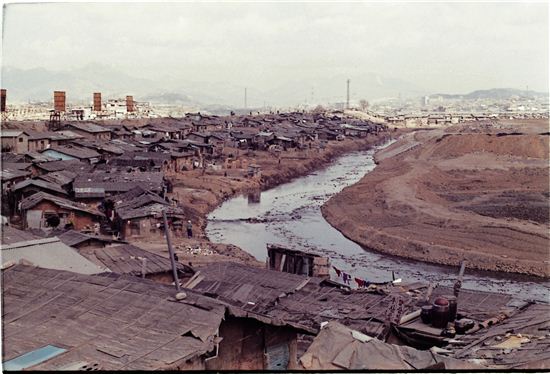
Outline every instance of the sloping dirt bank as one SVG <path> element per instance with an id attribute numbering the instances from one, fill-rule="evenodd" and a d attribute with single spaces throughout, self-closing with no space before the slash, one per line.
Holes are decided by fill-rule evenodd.
<path id="1" fill-rule="evenodd" d="M 179 205 L 184 208 L 193 225 L 193 238 L 172 237 L 175 249 L 181 261 L 199 266 L 211 262 L 234 261 L 254 266 L 266 266 L 249 253 L 234 245 L 216 244 L 209 241 L 204 232 L 207 222 L 207 215 L 229 198 L 252 191 L 265 190 L 290 181 L 324 167 L 343 154 L 355 151 L 368 149 L 376 144 L 383 143 L 400 132 L 392 132 L 370 135 L 366 138 L 329 142 L 324 149 L 281 153 L 281 163 L 278 158 L 266 151 L 245 152 L 234 149 L 226 149 L 228 153 L 239 154 L 239 158 L 245 160 L 247 164 L 255 164 L 260 166 L 262 176 L 251 178 L 247 177 L 237 170 L 227 170 L 227 175 L 223 172 L 211 173 L 198 170 L 183 172 L 169 176 L 174 188 L 169 196 L 177 200 Z M 166 251 L 165 244 L 143 239 L 137 245 L 156 252 Z"/>
<path id="2" fill-rule="evenodd" d="M 548 122 L 526 127 L 494 126 L 490 128 L 484 127 L 482 132 L 471 125 L 444 130 L 420 131 L 406 135 L 400 140 L 375 156 L 380 165 L 359 182 L 331 198 L 322 208 L 324 218 L 346 236 L 367 248 L 394 255 L 440 264 L 457 265 L 464 259 L 468 261 L 468 267 L 483 270 L 520 273 L 545 277 L 549 277 L 550 214 L 549 209 L 549 136 L 544 134 L 548 127 Z"/>
<path id="3" fill-rule="evenodd" d="M 253 152 L 243 157 L 247 159 L 248 163 L 259 165 L 261 170 L 261 177 L 253 178 L 217 175 L 195 175 L 188 173 L 178 174 L 174 179 L 174 192 L 178 195 L 181 205 L 190 212 L 193 221 L 198 223 L 199 237 L 204 237 L 207 215 L 216 208 L 224 201 L 234 196 L 256 190 L 266 190 L 321 169 L 340 156 L 344 154 L 360 150 L 366 150 L 377 144 L 383 143 L 399 133 L 388 132 L 359 139 L 349 139 L 339 142 L 329 142 L 324 150 L 299 151 L 294 154 L 282 154 L 280 164 L 277 158 L 268 152 L 262 151 Z"/>

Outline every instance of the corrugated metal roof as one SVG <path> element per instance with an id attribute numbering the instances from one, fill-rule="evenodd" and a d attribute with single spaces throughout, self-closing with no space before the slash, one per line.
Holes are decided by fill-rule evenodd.
<path id="1" fill-rule="evenodd" d="M 170 259 L 129 244 L 124 245 L 120 245 L 101 248 L 84 248 L 78 251 L 83 255 L 95 263 L 101 264 L 113 272 L 120 274 L 127 274 L 141 277 L 144 263 L 145 265 L 145 275 L 169 272 L 173 271 L 172 270 Z M 190 276 L 194 273 L 193 269 L 186 265 L 178 263 L 176 265 L 178 270 L 186 273 Z"/>
<path id="2" fill-rule="evenodd" d="M 22 170 L 6 169 L 2 169 L 0 173 L 0 180 L 3 181 L 7 181 L 18 178 L 25 177 L 31 175 L 31 171 Z"/>
<path id="3" fill-rule="evenodd" d="M 29 241 L 19 242 L 1 246 L 2 261 L 3 265 L 7 262 L 12 261 L 16 263 L 23 259 L 28 261 L 37 266 L 44 268 L 70 271 L 82 274 L 98 274 L 106 271 L 93 263 L 80 254 L 74 249 L 66 245 L 56 237 L 51 238 L 39 239 Z"/>
<path id="4" fill-rule="evenodd" d="M 63 170 L 61 171 L 51 172 L 37 177 L 49 182 L 58 184 L 58 185 L 62 186 L 66 185 L 70 183 L 76 178 L 77 175 L 78 174 L 67 170 Z"/>
<path id="5" fill-rule="evenodd" d="M 95 124 L 93 123 L 80 122 L 76 122 L 76 123 L 67 124 L 66 127 L 72 127 L 82 131 L 93 133 L 106 132 L 111 132 L 111 130 Z"/>
<path id="6" fill-rule="evenodd" d="M 40 202 L 44 200 L 48 200 L 61 207 L 73 210 L 77 210 L 91 214 L 97 216 L 104 216 L 104 214 L 96 209 L 91 208 L 83 204 L 78 203 L 67 199 L 55 196 L 49 194 L 44 192 L 38 192 L 26 198 L 21 201 L 21 209 L 25 210 L 31 208 Z"/>
<path id="7" fill-rule="evenodd" d="M 70 230 L 57 235 L 60 240 L 67 245 L 74 247 L 84 242 L 89 241 L 93 241 L 93 240 L 102 242 L 106 244 L 109 244 L 113 242 L 121 242 L 106 236 L 92 235 L 87 234 L 74 230 Z"/>
<path id="8" fill-rule="evenodd" d="M 38 179 L 27 179 L 16 184 L 10 188 L 14 191 L 16 191 L 32 185 L 42 189 L 53 191 L 64 195 L 68 195 L 67 191 L 66 191 L 58 185 L 44 180 Z"/>
<path id="9" fill-rule="evenodd" d="M 105 197 L 105 189 L 101 187 L 76 187 L 75 189 L 74 187 L 75 198 L 96 198 Z"/>
<path id="10" fill-rule="evenodd" d="M 24 133 L 23 131 L 19 130 L 3 130 L 3 128 L 0 132 L 1 137 L 15 137 L 19 136 Z"/>
<path id="11" fill-rule="evenodd" d="M 92 166 L 86 162 L 82 162 L 78 160 L 59 160 L 55 161 L 44 162 L 37 164 L 36 163 L 36 167 L 49 172 L 66 170 L 70 170 L 74 172 L 86 172 L 92 168 Z"/>
<path id="12" fill-rule="evenodd" d="M 1 226 L 2 236 L 1 245 L 7 245 L 20 242 L 39 239 L 41 238 L 27 231 L 20 230 L 10 226 Z"/>
<path id="13" fill-rule="evenodd" d="M 314 277 L 309 278 L 304 276 L 252 267 L 235 263 L 213 263 L 200 268 L 200 280 L 188 287 L 247 311 L 265 316 L 275 324 L 288 325 L 311 332 L 318 331 L 322 321 L 347 319 L 351 327 L 375 335 L 382 330 L 385 314 L 391 303 L 391 296 L 367 292 L 363 290 L 357 291 L 344 290 L 324 284 L 322 279 Z M 407 300 L 406 310 L 411 310 L 411 297 L 404 293 L 400 294 Z"/>
<path id="14" fill-rule="evenodd" d="M 101 155 L 95 151 L 88 148 L 81 147 L 63 146 L 55 146 L 57 147 L 52 147 L 42 153 L 52 152 L 52 151 L 74 157 L 78 159 L 82 159 L 99 158 Z"/>
<path id="15" fill-rule="evenodd" d="M 75 188 L 103 188 L 107 192 L 126 192 L 138 186 L 142 187 L 145 189 L 159 192 L 162 191 L 164 176 L 163 172 L 143 172 L 129 173 L 119 172 L 115 173 L 105 172 L 97 172 L 81 174 L 75 179 L 73 186 Z"/>
<path id="16" fill-rule="evenodd" d="M 186 298 L 179 302 L 173 298 L 174 288 L 136 277 L 111 273 L 102 275 L 84 275 L 63 271 L 17 265 L 2 271 L 4 305 L 2 309 L 3 331 L 3 360 L 9 360 L 48 344 L 61 345 L 69 351 L 28 369 L 35 370 L 55 370 L 84 361 L 95 364 L 102 370 L 139 370 L 176 369 L 175 365 L 215 350 L 215 339 L 227 309 L 221 303 L 185 289 Z"/>

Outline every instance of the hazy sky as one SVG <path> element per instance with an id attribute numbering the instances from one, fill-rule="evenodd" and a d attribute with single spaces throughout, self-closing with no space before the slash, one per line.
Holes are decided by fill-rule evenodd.
<path id="1" fill-rule="evenodd" d="M 541 91 L 548 91 L 548 5 L 544 3 L 242 3 L 199 3 L 135 4 L 126 3 L 12 4 L 5 8 L 3 31 L 3 65 L 21 68 L 41 67 L 61 70 L 79 67 L 91 63 L 99 63 L 125 69 L 132 75 L 147 78 L 158 78 L 172 75 L 198 81 L 244 82 L 250 87 L 275 87 L 279 82 L 372 72 L 405 80 L 435 92 L 459 93 L 495 87 L 529 88 Z"/>

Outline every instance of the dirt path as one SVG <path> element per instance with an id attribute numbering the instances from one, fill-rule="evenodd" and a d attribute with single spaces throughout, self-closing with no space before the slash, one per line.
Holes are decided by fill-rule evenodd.
<path id="1" fill-rule="evenodd" d="M 519 132 L 517 127 L 509 128 L 503 126 L 480 132 L 469 130 L 472 125 L 460 126 L 450 130 L 419 131 L 407 135 L 400 141 L 377 154 L 378 167 L 359 182 L 331 199 L 322 209 L 327 220 L 351 239 L 367 247 L 390 254 L 441 264 L 456 265 L 463 259 L 468 260 L 470 268 L 521 273 L 549 277 L 549 228 L 548 188 L 549 184 L 548 153 L 548 135 L 540 135 L 544 130 L 544 124 L 528 128 L 521 128 L 522 134 L 510 135 Z"/>

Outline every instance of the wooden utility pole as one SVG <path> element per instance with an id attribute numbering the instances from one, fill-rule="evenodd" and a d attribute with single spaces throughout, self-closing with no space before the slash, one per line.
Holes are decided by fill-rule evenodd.
<path id="1" fill-rule="evenodd" d="M 169 232 L 169 228 L 167 219 L 166 212 L 167 211 L 163 210 L 163 217 L 165 234 L 168 248 L 169 252 L 170 260 L 172 268 L 174 281 L 176 289 L 179 293 L 180 287 L 175 260 Z"/>
<path id="2" fill-rule="evenodd" d="M 458 278 L 454 285 L 454 296 L 457 297 L 460 291 L 462 285 L 463 277 L 465 271 L 466 261 L 462 261 L 459 273 Z"/>

